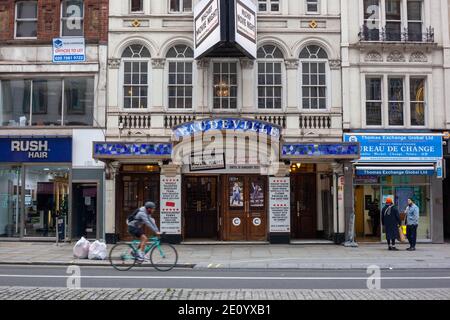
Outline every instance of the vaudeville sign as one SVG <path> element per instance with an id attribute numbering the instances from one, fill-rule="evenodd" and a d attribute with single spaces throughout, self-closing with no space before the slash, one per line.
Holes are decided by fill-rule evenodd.
<path id="1" fill-rule="evenodd" d="M 386 162 L 435 162 L 443 158 L 443 154 L 442 137 L 438 135 L 424 134 L 423 135 L 417 134 L 412 135 L 404 134 L 405 135 L 397 134 L 374 134 L 353 133 L 344 135 L 345 142 L 359 142 L 361 149 L 361 156 L 360 161 L 371 162 L 383 161 Z"/>
<path id="2" fill-rule="evenodd" d="M 253 0 L 201 0 L 194 8 L 194 28 L 195 50 L 195 58 L 199 59 L 207 56 L 218 57 L 245 56 L 252 59 L 256 59 L 257 45 L 257 7 Z"/>
<path id="3" fill-rule="evenodd" d="M 69 137 L 58 138 L 26 137 L 10 137 L 6 138 L 0 138 L 0 162 L 72 162 L 72 139 Z"/>
<path id="4" fill-rule="evenodd" d="M 265 134 L 274 139 L 280 139 L 281 132 L 281 128 L 273 124 L 267 123 L 267 122 L 250 119 L 228 118 L 219 118 L 217 119 L 211 119 L 199 120 L 183 124 L 174 128 L 173 132 L 176 138 L 184 137 L 215 130 L 221 131 L 226 130 L 230 130 L 236 132 L 250 132 L 258 134 Z"/>

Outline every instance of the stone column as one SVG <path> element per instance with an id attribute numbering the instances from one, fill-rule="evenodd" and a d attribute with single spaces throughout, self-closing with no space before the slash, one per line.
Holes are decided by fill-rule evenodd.
<path id="1" fill-rule="evenodd" d="M 333 238 L 335 243 L 338 244 L 345 242 L 345 222 L 344 207 L 343 182 L 344 178 L 342 165 L 336 162 L 331 164 L 333 171 Z"/>
<path id="2" fill-rule="evenodd" d="M 353 176 L 353 166 L 351 162 L 346 162 L 343 164 L 344 176 L 344 201 L 345 223 L 345 231 L 346 239 L 349 239 L 349 235 L 351 231 L 350 228 L 350 219 L 354 212 L 354 199 Z"/>
<path id="3" fill-rule="evenodd" d="M 105 239 L 107 243 L 112 244 L 118 242 L 118 232 L 116 224 L 116 215 L 118 214 L 116 211 L 116 194 L 117 192 L 116 187 L 117 179 L 120 168 L 120 162 L 116 161 L 115 162 L 107 163 L 105 167 L 106 174 L 105 175 L 105 197 L 104 216 L 105 222 L 104 226 L 105 230 Z"/>

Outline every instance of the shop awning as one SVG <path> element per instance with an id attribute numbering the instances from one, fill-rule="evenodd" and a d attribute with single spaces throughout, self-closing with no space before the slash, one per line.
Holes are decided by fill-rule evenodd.
<path id="1" fill-rule="evenodd" d="M 424 166 L 356 166 L 356 176 L 380 176 L 403 175 L 422 175 L 431 176 L 435 175 L 436 171 L 435 167 L 431 165 Z"/>

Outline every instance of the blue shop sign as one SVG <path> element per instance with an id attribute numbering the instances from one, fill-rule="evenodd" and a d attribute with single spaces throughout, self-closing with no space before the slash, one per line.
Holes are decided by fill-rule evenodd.
<path id="1" fill-rule="evenodd" d="M 235 132 L 244 132 L 242 133 L 252 132 L 258 134 L 264 134 L 279 140 L 281 135 L 281 127 L 267 122 L 252 119 L 238 118 L 222 118 L 220 119 L 209 119 L 199 120 L 183 124 L 174 128 L 173 130 L 174 134 L 177 138 L 189 136 L 214 130 L 222 131 L 223 130 L 229 130 Z"/>
<path id="2" fill-rule="evenodd" d="M 0 138 L 0 162 L 72 162 L 72 138 L 70 137 L 59 138 L 31 137 L 10 137 L 6 138 Z"/>
<path id="3" fill-rule="evenodd" d="M 410 175 L 435 176 L 435 168 L 418 169 L 420 168 L 414 169 L 404 169 L 400 168 L 396 169 L 382 168 L 365 168 L 361 169 L 357 168 L 356 173 L 357 176 L 399 176 Z"/>
<path id="4" fill-rule="evenodd" d="M 323 144 L 305 143 L 284 143 L 282 147 L 282 158 L 304 158 L 323 157 L 336 158 L 355 159 L 359 158 L 359 143 L 327 143 Z"/>
<path id="5" fill-rule="evenodd" d="M 437 162 L 443 158 L 442 136 L 436 135 L 374 135 L 355 133 L 353 134 L 344 134 L 344 141 L 349 142 L 359 142 L 361 147 L 360 151 L 361 155 L 360 162 L 377 162 L 381 161 L 386 162 Z"/>

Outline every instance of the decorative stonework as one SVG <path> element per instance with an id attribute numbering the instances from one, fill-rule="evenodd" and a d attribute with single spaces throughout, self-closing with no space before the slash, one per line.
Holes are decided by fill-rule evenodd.
<path id="1" fill-rule="evenodd" d="M 209 68 L 210 62 L 208 59 L 202 59 L 197 61 L 197 68 L 200 69 L 205 69 Z"/>
<path id="2" fill-rule="evenodd" d="M 329 60 L 330 69 L 333 70 L 339 70 L 341 67 L 341 60 L 337 59 L 333 60 Z"/>
<path id="3" fill-rule="evenodd" d="M 242 69 L 253 69 L 254 65 L 254 61 L 249 59 L 241 59 L 240 61 Z"/>
<path id="4" fill-rule="evenodd" d="M 409 61 L 412 62 L 427 62 L 428 60 L 427 56 L 422 52 L 413 52 L 410 57 Z"/>
<path id="5" fill-rule="evenodd" d="M 365 57 L 365 61 L 368 62 L 383 62 L 383 58 L 381 54 L 380 53 L 375 51 L 370 51 Z"/>
<path id="6" fill-rule="evenodd" d="M 121 60 L 119 59 L 108 59 L 108 67 L 111 69 L 119 69 Z"/>
<path id="7" fill-rule="evenodd" d="M 406 61 L 405 57 L 401 52 L 397 51 L 392 51 L 388 56 L 387 61 L 390 62 L 404 62 Z"/>
<path id="8" fill-rule="evenodd" d="M 162 58 L 153 58 L 152 61 L 152 65 L 153 69 L 162 69 L 164 68 L 166 59 Z"/>
<path id="9" fill-rule="evenodd" d="M 297 59 L 286 59 L 285 62 L 286 69 L 298 69 L 299 65 L 299 60 Z"/>

